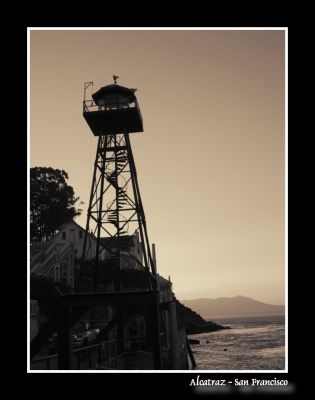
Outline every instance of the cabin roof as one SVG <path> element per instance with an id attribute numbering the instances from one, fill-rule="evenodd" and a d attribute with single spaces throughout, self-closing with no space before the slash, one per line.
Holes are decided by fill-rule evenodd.
<path id="1" fill-rule="evenodd" d="M 101 88 L 96 92 L 92 94 L 92 97 L 96 104 L 102 99 L 108 95 L 120 95 L 126 97 L 128 97 L 130 101 L 133 101 L 135 97 L 135 94 L 134 94 L 137 89 L 131 89 L 115 84 L 111 84 Z"/>

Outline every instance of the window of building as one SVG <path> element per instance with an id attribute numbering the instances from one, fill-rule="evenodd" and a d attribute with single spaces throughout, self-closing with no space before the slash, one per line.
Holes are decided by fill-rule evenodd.
<path id="1" fill-rule="evenodd" d="M 83 237 L 83 233 L 80 229 L 79 231 L 79 238 L 82 239 Z"/>
<path id="2" fill-rule="evenodd" d="M 66 232 L 62 232 L 62 239 L 65 240 L 66 238 Z"/>
<path id="3" fill-rule="evenodd" d="M 75 239 L 75 230 L 74 229 L 70 229 L 70 235 L 69 239 L 72 243 Z"/>

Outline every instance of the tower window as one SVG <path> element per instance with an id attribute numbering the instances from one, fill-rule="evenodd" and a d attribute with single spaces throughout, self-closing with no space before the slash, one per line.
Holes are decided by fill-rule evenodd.
<path id="1" fill-rule="evenodd" d="M 62 239 L 65 240 L 66 238 L 66 232 L 62 232 Z"/>

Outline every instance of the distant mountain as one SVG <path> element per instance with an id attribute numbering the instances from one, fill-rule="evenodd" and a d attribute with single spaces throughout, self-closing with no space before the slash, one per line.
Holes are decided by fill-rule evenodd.
<path id="1" fill-rule="evenodd" d="M 222 297 L 214 299 L 204 298 L 180 301 L 186 306 L 199 313 L 203 318 L 210 319 L 217 317 L 244 316 L 257 315 L 285 314 L 285 307 L 281 305 L 272 305 L 261 302 L 248 297 L 240 296 L 233 297 Z"/>

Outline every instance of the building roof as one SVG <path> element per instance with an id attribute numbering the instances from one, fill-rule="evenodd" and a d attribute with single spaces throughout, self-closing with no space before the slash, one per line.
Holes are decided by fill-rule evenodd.
<path id="1" fill-rule="evenodd" d="M 160 285 L 165 286 L 170 286 L 173 284 L 168 280 L 166 279 L 162 276 L 158 274 L 157 275 L 157 279 Z"/>
<path id="2" fill-rule="evenodd" d="M 58 228 L 58 232 L 57 234 L 61 232 L 67 225 L 72 224 L 79 228 L 79 229 L 85 233 L 86 232 L 85 228 L 84 228 L 78 224 L 78 223 L 73 220 L 69 221 L 63 224 Z M 91 238 L 96 240 L 96 238 L 93 233 L 89 232 L 89 234 L 91 237 Z"/>
<path id="3" fill-rule="evenodd" d="M 96 92 L 92 94 L 92 97 L 96 104 L 102 99 L 108 95 L 112 95 L 114 94 L 123 96 L 129 98 L 130 102 L 131 102 L 135 99 L 135 95 L 134 94 L 137 89 L 131 89 L 115 84 L 111 84 L 101 88 Z"/>
<path id="4" fill-rule="evenodd" d="M 69 224 L 73 224 L 77 226 L 80 229 L 84 231 L 86 230 L 76 222 L 73 220 L 69 220 L 71 221 L 66 222 L 59 227 L 58 230 L 61 231 L 65 226 Z"/>

